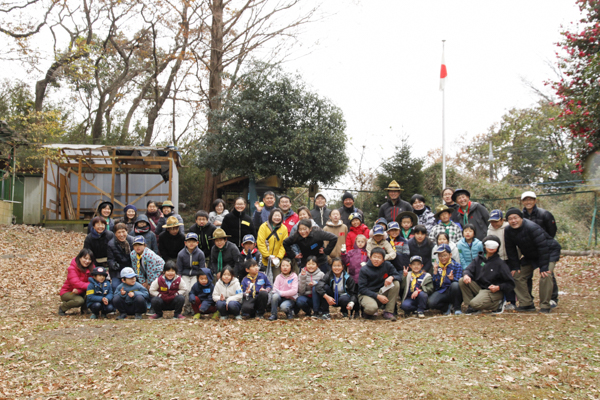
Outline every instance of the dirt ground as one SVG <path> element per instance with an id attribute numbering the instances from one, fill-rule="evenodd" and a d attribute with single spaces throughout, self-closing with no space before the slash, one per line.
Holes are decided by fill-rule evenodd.
<path id="1" fill-rule="evenodd" d="M 335 319 L 331 321 L 304 319 L 268 321 L 160 320 L 92 320 L 75 312 L 67 317 L 58 317 L 59 291 L 66 276 L 66 268 L 83 244 L 84 235 L 22 226 L 0 226 L 0 399 L 85 399 L 100 398 L 229 399 L 254 398 L 277 399 L 374 399 L 382 398 L 473 399 L 591 399 L 600 398 L 598 379 L 600 368 L 599 260 L 585 257 L 564 257 L 555 268 L 561 293 L 559 305 L 550 315 L 505 313 L 499 316 L 490 315 L 450 317 L 431 314 L 423 320 L 408 318 L 394 322 Z"/>

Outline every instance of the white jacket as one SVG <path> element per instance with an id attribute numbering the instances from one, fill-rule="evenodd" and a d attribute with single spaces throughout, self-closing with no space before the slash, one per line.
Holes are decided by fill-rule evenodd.
<path id="1" fill-rule="evenodd" d="M 234 277 L 229 284 L 226 285 L 221 279 L 218 280 L 213 291 L 213 301 L 216 302 L 221 300 L 221 294 L 223 294 L 226 301 L 228 305 L 232 301 L 242 302 L 243 296 L 242 288 L 238 279 Z"/>
<path id="2" fill-rule="evenodd" d="M 498 251 L 499 257 L 503 260 L 507 261 L 507 255 L 505 247 L 504 232 L 504 228 L 509 225 L 508 222 L 504 221 L 502 227 L 499 229 L 494 229 L 490 223 L 488 227 L 487 235 L 493 235 L 497 236 L 500 240 L 501 241 L 501 245 Z"/>
<path id="3" fill-rule="evenodd" d="M 152 283 L 149 289 L 150 296 L 152 297 L 156 297 L 159 295 L 159 291 L 158 278 L 157 277 Z M 185 295 L 185 294 L 189 289 L 185 280 L 181 279 L 179 285 L 178 291 L 178 295 Z M 180 276 L 178 275 L 177 274 L 173 280 L 177 279 Z"/>

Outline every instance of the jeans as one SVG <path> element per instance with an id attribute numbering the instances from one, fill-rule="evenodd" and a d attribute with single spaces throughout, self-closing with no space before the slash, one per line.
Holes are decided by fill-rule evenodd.
<path id="1" fill-rule="evenodd" d="M 296 302 L 295 300 L 287 298 L 282 298 L 279 293 L 274 293 L 272 297 L 271 304 L 271 315 L 277 315 L 278 307 L 282 310 L 281 311 L 287 314 L 291 310 L 293 310 Z"/>
<path id="2" fill-rule="evenodd" d="M 230 315 L 232 316 L 236 316 L 240 314 L 241 307 L 240 303 L 236 301 L 231 301 L 228 305 L 226 301 L 217 301 L 216 306 L 221 316 L 226 316 Z"/>
<path id="3" fill-rule="evenodd" d="M 401 305 L 401 309 L 406 312 L 413 312 L 415 311 L 420 312 L 424 312 L 427 306 L 428 296 L 426 292 L 420 291 L 416 299 L 411 299 L 411 293 L 408 293 L 406 298 Z"/>
<path id="4" fill-rule="evenodd" d="M 438 291 L 434 292 L 428 299 L 429 309 L 433 309 L 442 311 L 446 311 L 448 309 L 448 305 L 452 304 L 455 310 L 461 310 L 462 301 L 463 299 L 461 290 L 458 282 L 452 282 L 450 287 L 446 288 L 445 293 L 441 293 Z"/>
<path id="5" fill-rule="evenodd" d="M 348 313 L 347 307 L 351 300 L 350 295 L 346 294 L 341 294 L 338 298 L 338 302 L 333 306 L 340 307 L 340 310 L 344 315 Z M 324 297 L 320 297 L 320 312 L 328 314 L 330 306 Z M 324 285 L 323 288 L 328 296 L 335 298 L 334 290 L 328 285 Z"/>
<path id="6" fill-rule="evenodd" d="M 316 293 L 316 285 L 312 289 L 312 293 L 311 297 L 306 296 L 302 295 L 297 298 L 295 308 L 297 315 L 300 309 L 305 312 L 305 314 L 309 315 L 313 312 L 318 314 L 320 307 L 320 299 Z"/>

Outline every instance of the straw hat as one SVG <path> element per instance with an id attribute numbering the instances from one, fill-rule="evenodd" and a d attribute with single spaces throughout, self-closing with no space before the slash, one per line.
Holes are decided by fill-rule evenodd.
<path id="1" fill-rule="evenodd" d="M 226 235 L 226 233 L 223 229 L 219 228 L 218 228 L 214 230 L 213 237 L 208 240 L 213 240 L 218 239 L 231 237 L 231 235 Z"/>
<path id="2" fill-rule="evenodd" d="M 169 216 L 166 222 L 166 225 L 161 226 L 166 229 L 174 227 L 182 226 L 184 224 L 179 222 L 177 218 L 178 217 L 172 216 L 170 218 Z"/>
<path id="3" fill-rule="evenodd" d="M 165 207 L 169 207 L 173 209 L 174 209 L 174 205 L 172 201 L 168 200 L 165 200 L 160 206 L 161 212 L 164 206 Z"/>
<path id="4" fill-rule="evenodd" d="M 388 187 L 383 190 L 389 191 L 403 191 L 398 183 L 394 180 L 388 185 Z"/>

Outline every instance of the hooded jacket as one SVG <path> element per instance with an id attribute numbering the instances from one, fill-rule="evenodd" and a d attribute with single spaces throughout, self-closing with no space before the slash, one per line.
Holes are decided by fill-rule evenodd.
<path id="1" fill-rule="evenodd" d="M 199 242 L 197 247 L 204 253 L 205 259 L 209 259 L 212 246 L 214 245 L 214 240 L 210 240 L 213 236 L 214 232 L 217 227 L 208 221 L 205 226 L 202 227 L 196 224 L 194 224 L 189 228 L 189 232 L 197 233 Z"/>
<path id="2" fill-rule="evenodd" d="M 72 292 L 73 289 L 77 289 L 81 297 L 85 296 L 89 283 L 90 271 L 94 269 L 94 264 L 90 264 L 89 269 L 84 271 L 82 271 L 78 268 L 75 256 L 72 260 L 67 270 L 67 277 L 60 291 L 60 296 L 68 292 Z"/>
<path id="3" fill-rule="evenodd" d="M 355 245 L 353 249 L 341 254 L 342 262 L 346 267 L 347 271 L 352 277 L 355 283 L 358 282 L 360 270 L 369 260 L 368 254 L 366 250 L 366 244 L 364 249 L 359 248 Z"/>
<path id="4" fill-rule="evenodd" d="M 156 253 L 158 253 L 158 247 L 156 235 L 154 233 L 151 228 L 152 226 L 148 218 L 145 214 L 141 214 L 137 219 L 134 225 L 133 231 L 130 233 L 133 237 L 138 236 L 143 236 L 145 240 L 146 246 Z M 145 222 L 149 228 L 146 232 L 142 232 L 147 228 L 140 228 L 139 225 L 140 222 Z"/>
<path id="5" fill-rule="evenodd" d="M 356 241 L 356 237 L 359 235 L 364 235 L 368 240 L 370 236 L 370 232 L 368 227 L 363 223 L 357 227 L 353 227 L 355 226 L 350 225 L 349 230 L 346 236 L 346 250 L 348 251 L 354 248 L 354 245 Z"/>
<path id="6" fill-rule="evenodd" d="M 205 260 L 204 253 L 197 247 L 190 253 L 186 246 L 178 254 L 177 259 L 178 275 L 183 276 L 198 276 L 201 268 L 205 268 Z"/>
<path id="7" fill-rule="evenodd" d="M 535 204 L 530 214 L 525 207 L 523 210 L 523 218 L 527 219 L 534 222 L 540 226 L 553 238 L 556 236 L 557 228 L 554 216 L 548 211 L 544 209 L 538 207 Z"/>
<path id="8" fill-rule="evenodd" d="M 307 269 L 305 275 L 299 274 L 299 285 L 298 294 L 299 296 L 312 297 L 312 287 L 317 285 L 319 281 L 323 278 L 324 274 L 318 267 L 314 272 L 310 273 Z M 308 285 L 312 282 L 314 285 L 312 286 Z"/>
<path id="9" fill-rule="evenodd" d="M 105 229 L 102 233 L 98 235 L 92 227 L 92 231 L 85 238 L 83 247 L 88 249 L 92 251 L 94 255 L 96 261 L 96 265 L 108 265 L 108 243 L 114 236 L 113 232 Z"/>
<path id="10" fill-rule="evenodd" d="M 284 274 L 279 274 L 275 279 L 273 287 L 273 292 L 279 294 L 283 298 L 296 300 L 298 297 L 299 283 L 299 279 L 297 273 L 292 272 L 287 276 L 282 275 Z"/>
<path id="11" fill-rule="evenodd" d="M 375 267 L 369 259 L 367 264 L 360 270 L 358 286 L 358 294 L 376 299 L 380 289 L 384 286 L 386 280 L 389 276 L 393 276 L 395 280 L 400 282 L 403 276 L 398 273 L 393 265 L 389 262 L 385 261 L 379 267 Z"/>
<path id="12" fill-rule="evenodd" d="M 235 209 L 224 217 L 221 227 L 226 233 L 226 234 L 232 236 L 227 240 L 235 244 L 240 250 L 242 247 L 242 240 L 245 235 L 249 234 L 256 237 L 256 233 L 254 225 L 251 218 L 244 212 L 240 212 Z"/>
<path id="13" fill-rule="evenodd" d="M 348 231 L 348 227 L 339 220 L 336 226 L 332 221 L 328 221 L 324 229 L 323 230 L 330 233 L 334 235 L 338 238 L 336 245 L 333 250 L 328 257 L 328 261 L 331 265 L 333 258 L 340 257 L 341 253 L 342 245 L 346 244 L 346 238 Z M 327 246 L 328 242 L 324 242 L 325 246 Z"/>
<path id="14" fill-rule="evenodd" d="M 102 302 L 103 297 L 107 299 L 109 303 L 112 302 L 113 296 L 113 291 L 111 283 L 107 278 L 104 282 L 100 283 L 90 276 L 89 279 L 89 284 L 86 291 L 86 306 L 89 308 L 93 303 L 97 303 Z"/>
<path id="15" fill-rule="evenodd" d="M 364 215 L 362 210 L 355 207 L 348 208 L 342 205 L 338 210 L 340 213 L 340 219 L 350 230 L 351 226 L 351 222 L 349 219 L 350 214 L 357 212 L 361 215 L 363 216 L 363 221 L 364 219 Z"/>
<path id="16" fill-rule="evenodd" d="M 240 252 L 235 244 L 227 240 L 222 249 L 219 249 L 216 245 L 212 247 L 211 252 L 211 256 L 210 260 L 209 267 L 213 275 L 216 276 L 220 272 L 218 266 L 218 260 L 219 252 L 222 252 L 222 267 L 224 268 L 228 265 L 233 268 L 237 275 L 239 275 L 239 268 Z"/>
<path id="17" fill-rule="evenodd" d="M 352 276 L 348 272 L 344 271 L 342 273 L 344 292 L 350 296 L 350 301 L 358 305 L 358 288 Z M 327 285 L 333 290 L 335 285 L 335 276 L 332 271 L 328 271 L 318 283 L 316 287 L 316 292 L 319 297 L 323 297 L 326 293 L 324 286 Z"/>
<path id="18" fill-rule="evenodd" d="M 426 237 L 424 241 L 420 245 L 417 241 L 415 237 L 411 238 L 408 242 L 410 253 L 410 258 L 417 255 L 422 257 L 423 263 L 423 268 L 426 272 L 430 272 L 432 267 L 431 258 L 432 251 L 434 244 Z"/>
<path id="19" fill-rule="evenodd" d="M 128 242 L 130 251 L 126 253 L 119 244 L 117 237 L 115 235 L 108 243 L 108 249 L 107 253 L 108 263 L 108 267 L 111 272 L 111 277 L 115 276 L 118 277 L 121 275 L 115 273 L 120 272 L 123 268 L 127 267 L 131 267 L 131 262 L 130 253 L 133 248 L 133 242 L 134 238 L 127 234 L 126 241 Z"/>
<path id="20" fill-rule="evenodd" d="M 140 258 L 140 264 L 138 269 L 138 259 L 137 254 L 134 249 L 130 254 L 131 266 L 138 275 L 138 282 L 151 284 L 162 272 L 165 262 L 161 257 L 148 248 L 146 247 Z"/>
<path id="21" fill-rule="evenodd" d="M 413 207 L 409 203 L 403 200 L 399 197 L 395 202 L 389 199 L 383 204 L 381 206 L 378 214 L 378 218 L 384 217 L 388 222 L 388 223 L 396 220 L 396 218 L 401 212 L 408 211 L 413 212 Z"/>
<path id="22" fill-rule="evenodd" d="M 482 242 L 478 239 L 474 238 L 470 246 L 464 238 L 457 244 L 457 248 L 459 253 L 461 266 L 468 266 L 472 261 L 479 253 L 484 251 Z"/>
<path id="23" fill-rule="evenodd" d="M 489 212 L 484 206 L 476 202 L 469 201 L 468 214 L 468 222 L 476 227 L 476 233 L 475 237 L 481 241 L 486 236 L 489 217 Z M 451 220 L 456 223 L 464 229 L 464 211 L 460 208 L 455 209 L 451 217 Z"/>
<path id="24" fill-rule="evenodd" d="M 497 236 L 500 240 L 501 244 L 499 248 L 498 253 L 501 259 L 505 261 L 508 259 L 506 252 L 506 249 L 504 235 L 504 231 L 507 226 L 509 226 L 508 222 L 504 221 L 502 227 L 498 229 L 494 229 L 491 223 L 488 227 L 487 236 L 492 235 L 493 235 Z"/>
<path id="25" fill-rule="evenodd" d="M 298 232 L 284 240 L 283 244 L 287 254 L 292 258 L 298 254 L 292 249 L 292 245 L 297 244 L 304 259 L 312 255 L 316 256 L 319 265 L 327 262 L 327 256 L 329 256 L 337 244 L 338 238 L 334 235 L 328 232 L 313 229 L 309 233 L 307 237 L 303 238 Z M 328 241 L 327 245 L 324 249 L 324 254 L 319 253 L 319 249 L 324 246 L 324 241 Z"/>
<path id="26" fill-rule="evenodd" d="M 261 254 L 262 258 L 262 264 L 266 266 L 268 263 L 269 256 L 273 255 L 281 260 L 285 255 L 285 249 L 283 246 L 283 242 L 288 236 L 288 230 L 282 223 L 274 234 L 268 222 L 264 222 L 259 228 L 257 238 L 257 247 Z"/>
<path id="27" fill-rule="evenodd" d="M 201 302 L 208 301 L 213 301 L 213 294 L 215 285 L 213 283 L 213 276 L 211 272 L 208 268 L 202 268 L 203 272 L 206 274 L 208 281 L 207 285 L 201 285 L 198 280 L 192 287 L 189 294 L 189 299 L 191 303 L 195 303 L 195 297 L 198 297 Z"/>
<path id="28" fill-rule="evenodd" d="M 540 272 L 548 272 L 548 267 L 550 262 L 555 262 L 559 260 L 561 248 L 560 244 L 554 239 L 540 226 L 534 222 L 524 219 L 520 228 L 515 229 L 509 226 L 505 227 L 504 234 L 506 249 L 510 270 L 519 270 L 521 265 L 530 265 L 534 268 L 539 268 Z M 523 258 L 519 259 L 518 249 L 522 252 Z"/>
<path id="29" fill-rule="evenodd" d="M 114 297 L 119 296 L 124 299 L 126 304 L 132 304 L 136 296 L 141 295 L 146 301 L 150 301 L 149 291 L 139 282 L 135 282 L 134 285 L 128 285 L 122 281 L 117 287 L 114 292 Z M 135 294 L 133 298 L 128 295 L 131 291 Z M 121 288 L 127 293 L 121 294 Z"/>
<path id="30" fill-rule="evenodd" d="M 491 285 L 498 285 L 503 293 L 506 293 L 513 290 L 515 286 L 513 277 L 506 263 L 502 260 L 501 260 L 497 252 L 488 259 L 482 252 L 469 264 L 467 268 L 463 270 L 463 277 L 468 276 L 483 289 L 487 289 Z"/>
<path id="31" fill-rule="evenodd" d="M 177 260 L 179 252 L 185 247 L 185 235 L 179 231 L 177 235 L 173 235 L 165 230 L 159 236 L 159 253 L 165 262 L 169 260 Z"/>
<path id="32" fill-rule="evenodd" d="M 228 304 L 232 301 L 236 301 L 241 304 L 243 297 L 243 292 L 239 280 L 235 277 L 233 277 L 229 284 L 225 284 L 220 278 L 215 285 L 212 296 L 215 303 L 219 301 L 221 294 L 223 294 L 226 302 Z"/>

